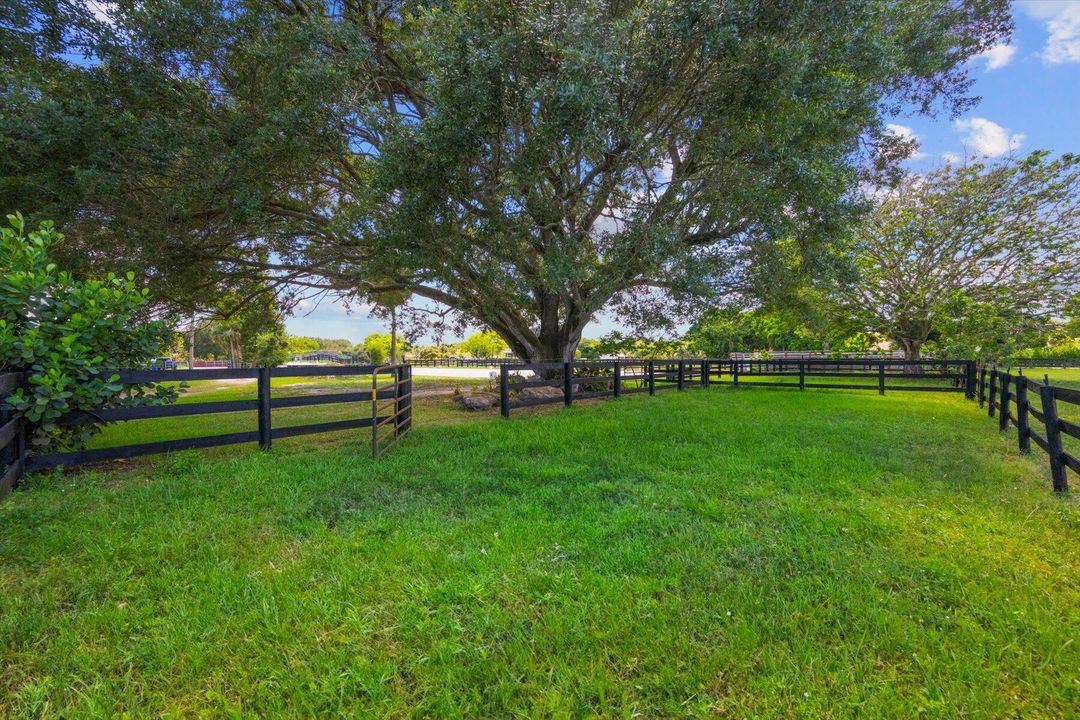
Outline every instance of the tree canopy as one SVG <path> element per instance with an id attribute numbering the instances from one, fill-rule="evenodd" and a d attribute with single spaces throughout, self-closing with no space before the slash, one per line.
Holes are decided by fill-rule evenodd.
<path id="1" fill-rule="evenodd" d="M 378 365 L 386 364 L 391 361 L 391 350 L 395 340 L 390 333 L 373 333 L 366 336 L 362 344 L 362 351 L 367 354 L 373 364 Z M 405 339 L 400 339 L 401 350 L 405 352 L 411 350 L 411 345 Z"/>
<path id="2" fill-rule="evenodd" d="M 491 331 L 484 331 L 472 334 L 459 344 L 460 350 L 475 358 L 492 358 L 501 356 L 507 347 L 505 342 L 495 333 Z"/>
<path id="3" fill-rule="evenodd" d="M 971 104 L 963 61 L 1004 39 L 1012 29 L 1007 0 L 836 0 L 626 1 L 604 0 L 330 0 L 110 2 L 104 20 L 75 0 L 6 0 L 0 103 L 0 205 L 12 207 L 32 196 L 62 223 L 69 237 L 65 250 L 85 264 L 116 258 L 146 271 L 160 297 L 197 304 L 207 290 L 272 272 L 277 288 L 324 290 L 359 299 L 399 289 L 495 331 L 524 359 L 570 359 L 589 319 L 607 305 L 634 325 L 670 321 L 700 309 L 702 298 L 768 286 L 776 237 L 796 238 L 795 251 L 810 257 L 859 207 L 856 184 L 904 155 L 904 142 L 884 133 L 885 118 L 899 110 L 959 112 Z"/>
<path id="4" fill-rule="evenodd" d="M 982 163 L 950 165 L 923 175 L 910 175 L 892 191 L 882 195 L 871 215 L 855 230 L 855 253 L 861 276 L 844 298 L 849 314 L 896 341 L 909 358 L 916 358 L 935 329 L 956 343 L 952 351 L 975 356 L 994 346 L 991 356 L 1008 354 L 1022 336 L 1030 336 L 1046 318 L 1061 314 L 1080 286 L 1080 156 L 1067 154 L 1054 160 L 1042 152 L 988 166 Z"/>

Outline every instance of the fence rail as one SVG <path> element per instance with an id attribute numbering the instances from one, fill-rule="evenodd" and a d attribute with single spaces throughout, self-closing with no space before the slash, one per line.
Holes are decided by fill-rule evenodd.
<path id="1" fill-rule="evenodd" d="M 1055 368 L 1080 368 L 1080 358 L 1059 358 L 1055 359 L 1023 358 L 1014 358 L 1008 362 L 1011 366 L 1019 368 L 1032 368 L 1036 367 Z"/>
<path id="2" fill-rule="evenodd" d="M 270 449 L 274 439 L 335 431 L 370 428 L 373 457 L 380 457 L 411 429 L 412 379 L 410 366 L 299 367 L 154 371 L 115 371 L 120 383 L 169 382 L 208 380 L 248 379 L 256 381 L 256 400 L 213 401 L 141 407 L 115 407 L 71 413 L 60 420 L 60 424 L 78 424 L 195 416 L 254 410 L 258 418 L 254 430 L 41 455 L 27 453 L 23 419 L 2 401 L 26 381 L 21 373 L 0 374 L 0 498 L 13 489 L 24 472 L 174 451 L 255 442 L 264 450 Z M 358 391 L 296 397 L 272 397 L 271 382 L 273 377 L 312 377 L 316 376 L 354 376 L 371 378 L 370 386 Z M 370 412 L 348 419 L 281 427 L 273 427 L 273 410 L 340 403 L 370 403 Z M 385 379 L 388 374 L 392 379 L 388 384 Z"/>
<path id="3" fill-rule="evenodd" d="M 692 386 L 707 387 L 715 383 L 747 386 L 860 390 L 909 391 L 963 392 L 974 398 L 976 384 L 975 363 L 967 360 L 919 360 L 852 358 L 831 359 L 676 358 L 672 359 L 574 361 L 565 363 L 505 364 L 500 367 L 499 400 L 502 416 L 509 417 L 512 409 L 538 405 L 560 403 L 571 405 L 575 399 L 614 398 L 637 392 L 654 393 L 670 389 L 682 390 Z M 868 383 L 815 382 L 815 378 L 867 379 Z M 897 383 L 898 379 L 923 381 L 923 384 Z"/>
<path id="4" fill-rule="evenodd" d="M 1018 448 L 1021 453 L 1030 453 L 1032 442 L 1048 455 L 1052 486 L 1055 491 L 1064 493 L 1068 488 L 1066 469 L 1080 474 L 1080 457 L 1065 450 L 1063 436 L 1080 439 L 1080 425 L 1059 416 L 1059 403 L 1080 407 L 1080 390 L 1051 385 L 1047 379 L 1039 383 L 1022 374 L 1022 368 L 1015 377 L 1006 369 L 980 367 L 978 371 L 978 387 L 977 396 L 980 407 L 986 406 L 988 417 L 997 418 L 1000 432 L 1016 427 Z M 1042 425 L 1042 434 L 1032 427 L 1032 421 Z M 1032 405 L 1032 397 L 1038 397 L 1039 410 Z"/>

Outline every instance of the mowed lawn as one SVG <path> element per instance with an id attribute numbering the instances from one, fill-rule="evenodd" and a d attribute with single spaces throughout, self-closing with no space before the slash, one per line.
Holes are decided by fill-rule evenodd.
<path id="1" fill-rule="evenodd" d="M 262 717 L 285 716 L 350 717 L 1069 717 L 1080 707 L 1080 509 L 1075 496 L 1050 492 L 1044 455 L 1018 456 L 1014 438 L 959 395 L 712 388 L 521 414 L 508 422 L 489 414 L 446 423 L 449 408 L 417 406 L 415 431 L 382 461 L 372 461 L 362 432 L 330 442 L 298 437 L 264 454 L 246 447 L 211 455 L 190 453 L 134 464 L 122 472 L 37 477 L 0 505 L 0 717 Z"/>

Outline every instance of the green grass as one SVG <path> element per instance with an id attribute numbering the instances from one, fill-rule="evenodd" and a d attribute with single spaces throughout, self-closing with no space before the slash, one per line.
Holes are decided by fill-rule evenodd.
<path id="1" fill-rule="evenodd" d="M 1067 717 L 1079 707 L 1080 513 L 1075 497 L 1049 492 L 1045 462 L 1020 456 L 976 406 L 957 395 L 713 388 L 530 412 L 509 421 L 451 411 L 445 398 L 417 406 L 417 428 L 389 457 L 372 462 L 362 434 L 323 444 L 295 438 L 267 454 L 240 448 L 223 457 L 188 452 L 130 465 L 127 471 L 36 477 L 0 506 L 0 717 L 338 716 L 343 717 Z"/>

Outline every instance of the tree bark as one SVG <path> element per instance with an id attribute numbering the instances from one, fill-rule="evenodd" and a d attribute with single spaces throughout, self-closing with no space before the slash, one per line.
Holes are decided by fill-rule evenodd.
<path id="1" fill-rule="evenodd" d="M 188 362 L 188 369 L 194 369 L 195 365 L 195 339 L 196 331 L 195 318 L 193 313 L 188 332 L 187 354 Z"/>
<path id="2" fill-rule="evenodd" d="M 391 324 L 391 338 L 389 362 L 391 366 L 397 365 L 397 331 L 396 310 L 395 306 L 390 308 Z"/>
<path id="3" fill-rule="evenodd" d="M 924 341 L 915 339 L 900 339 L 899 341 L 904 352 L 905 364 L 905 373 L 916 374 L 922 374 L 923 370 L 921 365 L 917 363 L 920 358 L 921 347 Z"/>

